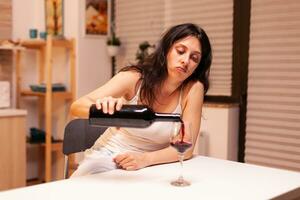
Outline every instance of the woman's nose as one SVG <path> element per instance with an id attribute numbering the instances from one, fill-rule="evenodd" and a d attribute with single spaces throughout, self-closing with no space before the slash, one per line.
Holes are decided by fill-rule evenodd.
<path id="1" fill-rule="evenodd" d="M 180 61 L 181 61 L 181 64 L 186 65 L 188 64 L 189 60 L 188 56 L 185 56 L 183 55 Z"/>

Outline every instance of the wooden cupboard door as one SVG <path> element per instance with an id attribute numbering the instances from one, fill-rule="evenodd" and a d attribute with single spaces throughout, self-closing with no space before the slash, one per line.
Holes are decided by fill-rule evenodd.
<path id="1" fill-rule="evenodd" d="M 3 190 L 26 186 L 26 136 L 25 117 L 0 117 L 0 178 L 0 191 Z"/>

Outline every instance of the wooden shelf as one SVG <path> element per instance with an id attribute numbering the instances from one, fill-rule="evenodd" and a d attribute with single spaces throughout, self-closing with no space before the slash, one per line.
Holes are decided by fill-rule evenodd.
<path id="1" fill-rule="evenodd" d="M 73 48 L 73 44 L 72 41 L 68 40 L 63 39 L 65 40 L 60 40 L 56 39 L 58 40 L 53 40 L 53 45 L 57 47 L 58 47 Z"/>
<path id="2" fill-rule="evenodd" d="M 36 92 L 29 90 L 23 90 L 20 92 L 21 96 L 30 96 L 45 97 L 46 95 L 46 93 L 44 92 Z M 68 99 L 72 99 L 72 94 L 71 92 L 67 92 L 55 91 L 57 92 L 52 92 L 52 95 L 55 99 L 56 97 L 59 98 Z"/>
<path id="3" fill-rule="evenodd" d="M 52 142 L 51 145 L 51 151 L 54 152 L 62 152 L 62 150 L 63 142 L 61 141 L 57 141 L 59 142 Z M 31 143 L 27 142 L 27 148 L 44 148 L 46 147 L 45 143 Z"/>
<path id="4" fill-rule="evenodd" d="M 0 50 L 24 50 L 25 48 L 21 46 L 0 46 Z"/>
<path id="5" fill-rule="evenodd" d="M 24 48 L 39 49 L 46 46 L 47 42 L 45 40 L 39 39 L 33 39 L 29 40 L 24 40 L 20 42 L 21 46 L 26 47 Z M 73 48 L 73 44 L 71 40 L 63 39 L 53 39 L 52 42 L 53 46 L 60 47 L 69 48 Z"/>
<path id="6" fill-rule="evenodd" d="M 38 121 L 38 126 L 44 128 L 46 134 L 45 137 L 45 143 L 35 144 L 27 144 L 28 148 L 32 147 L 43 148 L 45 152 L 44 161 L 44 177 L 39 178 L 48 182 L 54 180 L 52 176 L 52 166 L 55 161 L 60 162 L 57 158 L 52 159 L 52 152 L 62 152 L 62 142 L 53 143 L 51 139 L 53 132 L 53 109 L 56 104 L 54 101 L 59 101 L 69 107 L 69 103 L 64 100 L 72 101 L 75 100 L 76 85 L 75 74 L 75 64 L 76 60 L 75 51 L 75 39 L 60 39 L 54 38 L 50 35 L 48 35 L 46 40 L 39 39 L 23 40 L 20 41 L 20 46 L 24 48 L 25 51 L 17 50 L 15 55 L 16 59 L 16 76 L 17 84 L 16 88 L 17 98 L 17 107 L 20 107 L 20 99 L 26 97 L 37 97 L 37 104 L 38 112 L 36 113 Z M 38 77 L 37 84 L 43 83 L 50 88 L 53 83 L 52 81 L 53 71 L 53 61 L 57 54 L 54 53 L 54 47 L 60 47 L 67 50 L 65 52 L 69 62 L 65 70 L 68 70 L 69 82 L 69 91 L 51 91 L 50 89 L 45 92 L 35 92 L 29 89 L 24 90 L 21 84 L 22 82 L 21 67 L 21 59 L 27 50 L 32 50 L 36 51 L 38 59 L 36 64 L 38 71 Z M 66 115 L 69 113 L 64 111 L 62 114 Z"/>
<path id="7" fill-rule="evenodd" d="M 34 39 L 30 40 L 24 40 L 20 42 L 21 46 L 25 47 L 26 48 L 32 48 L 36 49 L 34 48 L 38 49 L 45 46 L 46 45 L 46 41 L 45 40 L 37 39 L 32 40 Z"/>

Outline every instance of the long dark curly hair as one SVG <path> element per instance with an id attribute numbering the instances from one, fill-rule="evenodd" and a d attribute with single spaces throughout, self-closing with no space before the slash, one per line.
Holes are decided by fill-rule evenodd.
<path id="1" fill-rule="evenodd" d="M 205 93 L 206 93 L 209 87 L 209 82 L 208 78 L 211 64 L 212 60 L 212 52 L 210 42 L 208 37 L 204 30 L 198 26 L 189 22 L 184 24 L 180 24 L 172 27 L 165 32 L 159 42 L 154 52 L 145 59 L 143 63 L 139 63 L 125 67 L 119 71 L 136 71 L 140 73 L 142 82 L 141 81 L 140 99 L 142 103 L 152 107 L 156 99 L 156 93 L 165 79 L 166 79 L 168 74 L 167 67 L 167 55 L 173 44 L 179 40 L 184 38 L 188 36 L 193 36 L 199 39 L 201 46 L 201 59 L 199 64 L 193 73 L 185 80 L 183 84 L 186 84 L 191 81 L 199 81 L 203 84 Z"/>

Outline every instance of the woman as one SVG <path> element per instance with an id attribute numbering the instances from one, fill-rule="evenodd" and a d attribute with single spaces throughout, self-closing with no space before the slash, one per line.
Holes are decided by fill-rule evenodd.
<path id="1" fill-rule="evenodd" d="M 71 107 L 71 111 L 72 115 L 84 118 L 88 118 L 89 106 L 95 102 L 98 109 L 102 109 L 104 113 L 113 114 L 115 110 L 120 110 L 123 104 L 142 104 L 147 105 L 152 108 L 155 112 L 174 113 L 180 113 L 184 122 L 191 122 L 191 130 L 195 141 L 199 133 L 201 114 L 204 96 L 208 89 L 208 76 L 212 58 L 211 46 L 208 38 L 204 30 L 193 24 L 188 23 L 178 25 L 171 28 L 164 34 L 153 54 L 142 63 L 124 68 L 104 85 L 87 95 L 74 102 Z M 169 123 L 158 122 L 145 129 L 123 128 L 108 128 L 102 136 L 97 140 L 92 148 L 86 151 L 85 158 L 78 168 L 72 176 L 78 176 L 106 171 L 117 168 L 121 168 L 127 170 L 135 170 L 152 165 L 163 163 L 173 162 L 178 159 L 176 150 L 169 146 L 169 135 L 172 127 Z M 185 159 L 191 158 L 193 150 L 193 146 L 186 154 Z"/>

